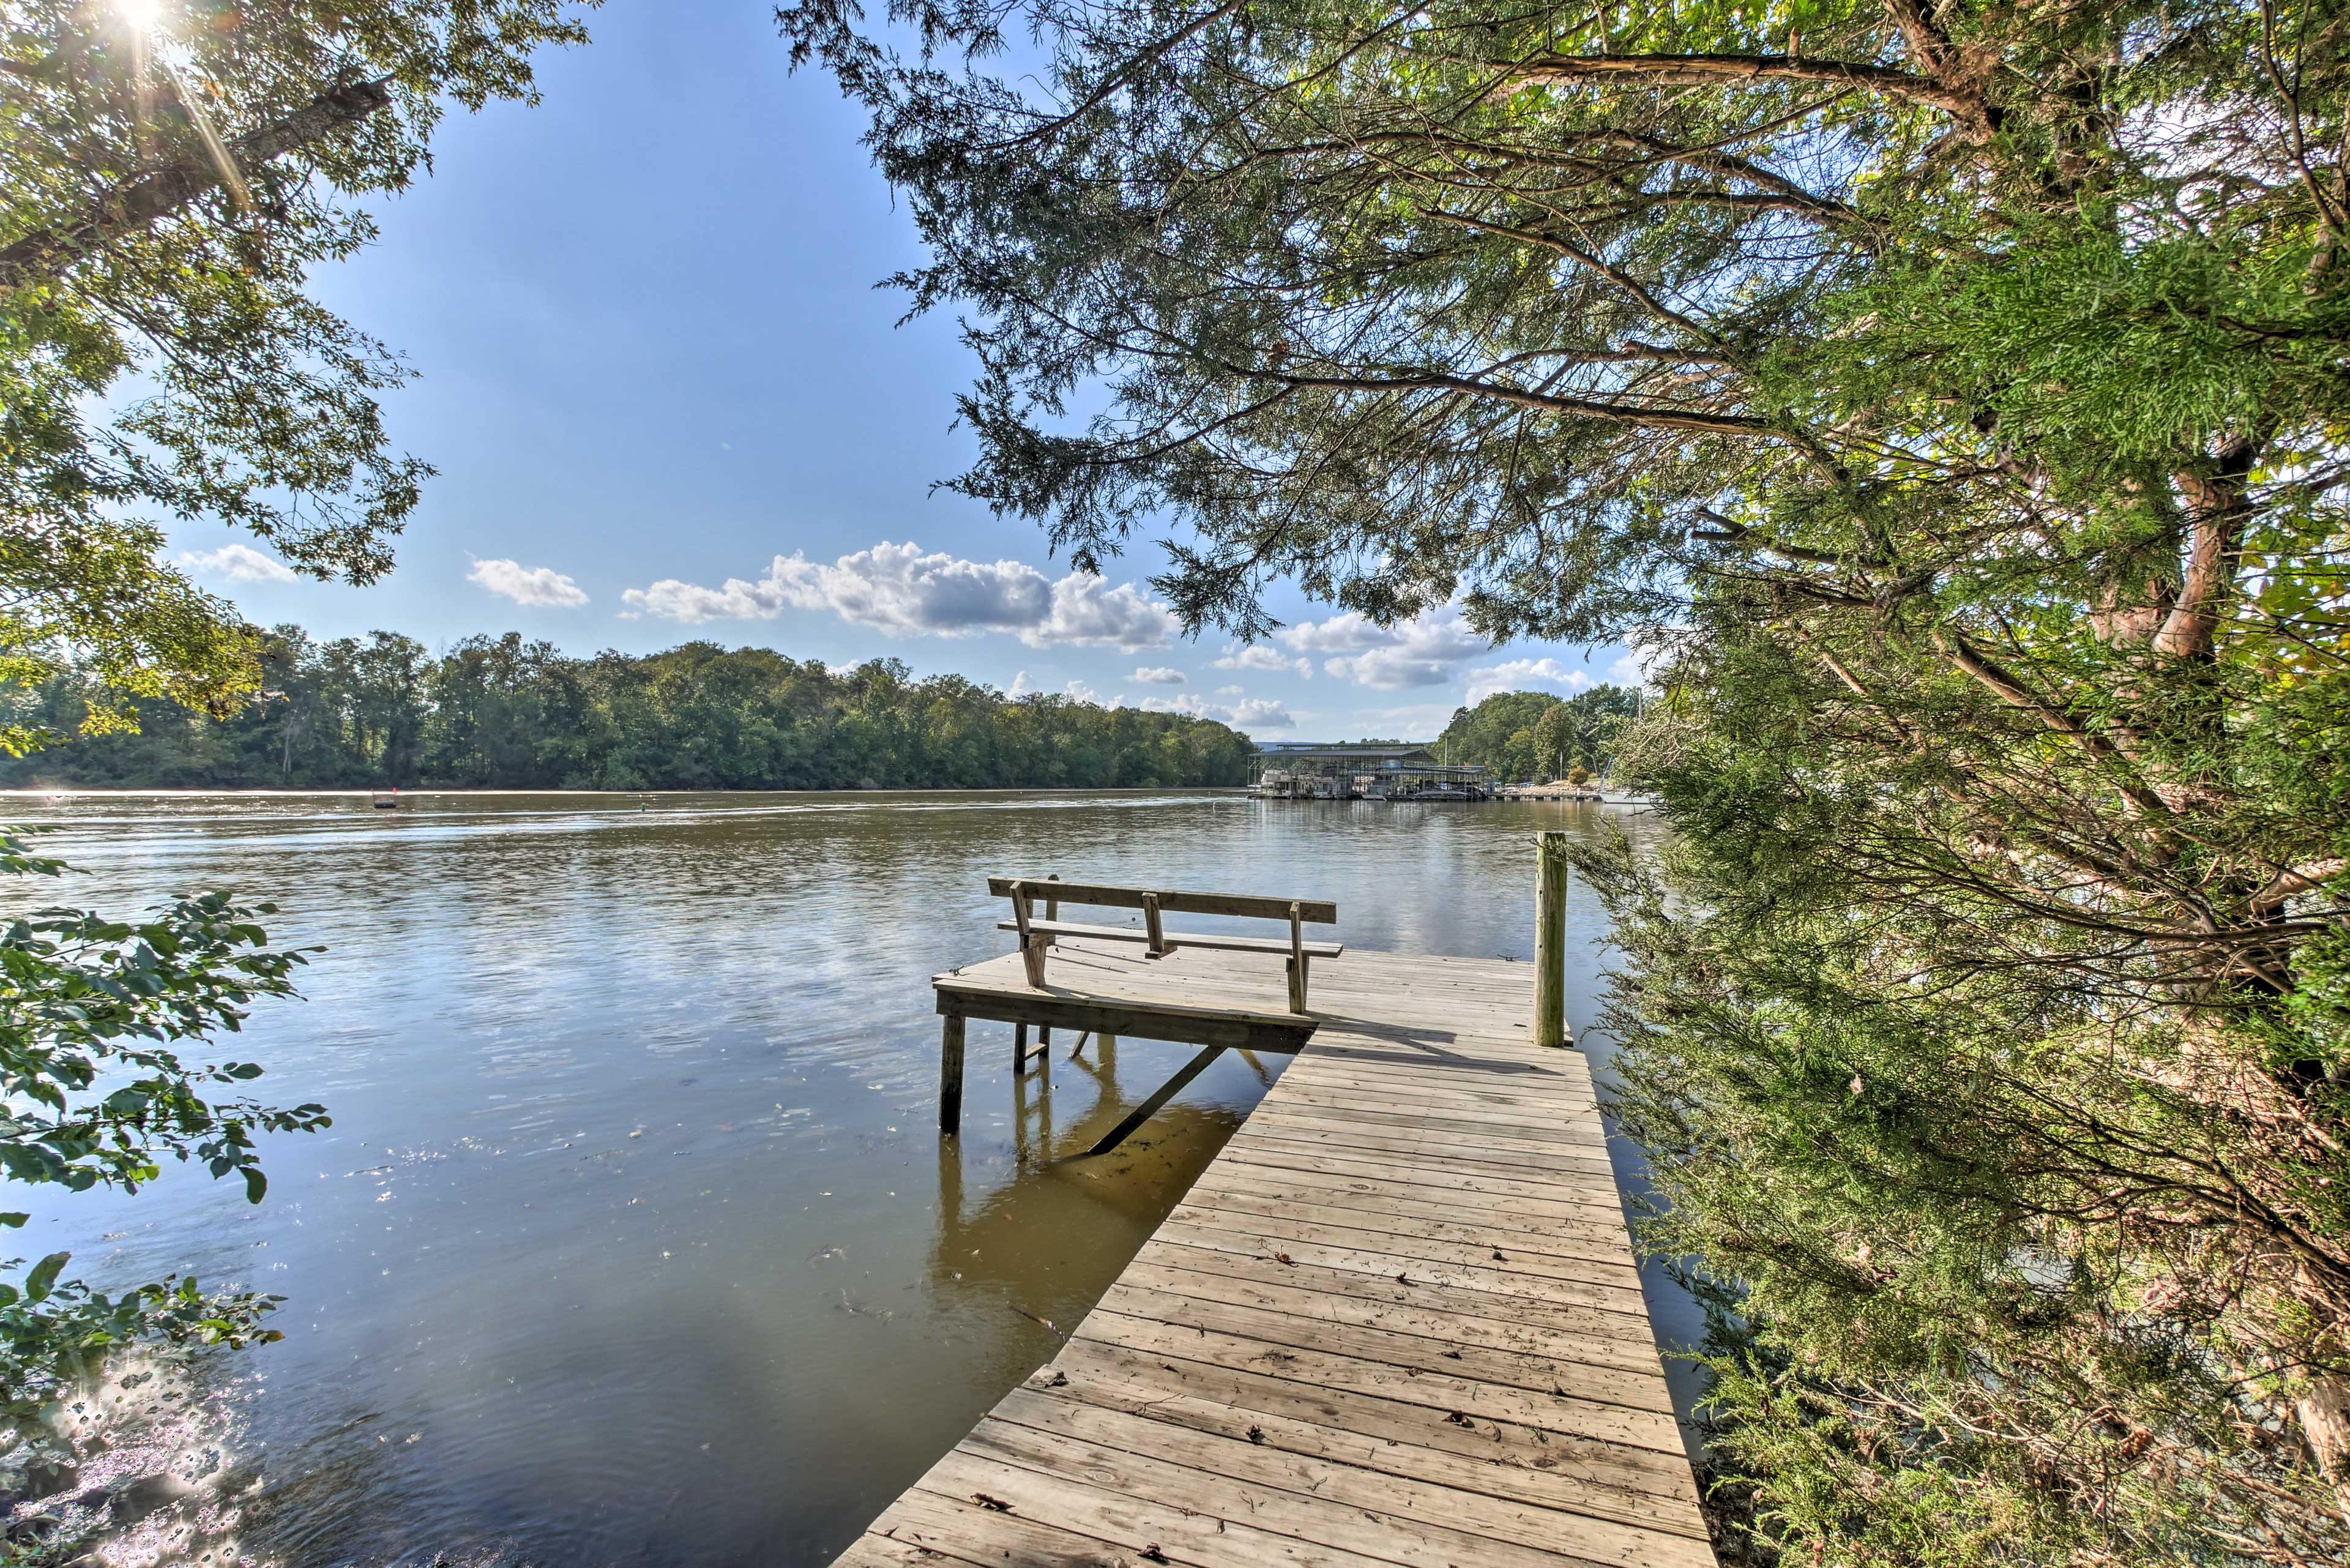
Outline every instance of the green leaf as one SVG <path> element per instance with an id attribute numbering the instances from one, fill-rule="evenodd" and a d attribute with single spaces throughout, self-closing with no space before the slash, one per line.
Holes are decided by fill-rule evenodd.
<path id="1" fill-rule="evenodd" d="M 247 1165 L 243 1169 L 248 1202 L 254 1204 L 262 1202 L 266 1190 L 267 1183 L 264 1171 L 257 1167 Z"/>
<path id="2" fill-rule="evenodd" d="M 24 1287 L 25 1297 L 28 1302 L 38 1303 L 50 1294 L 60 1271 L 70 1257 L 70 1252 L 59 1251 L 46 1256 L 36 1264 L 26 1277 Z"/>

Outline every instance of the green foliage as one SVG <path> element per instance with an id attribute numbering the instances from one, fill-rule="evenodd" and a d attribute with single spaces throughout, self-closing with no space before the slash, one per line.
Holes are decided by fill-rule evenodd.
<path id="1" fill-rule="evenodd" d="M 273 1106 L 242 1093 L 263 1071 L 253 1062 L 189 1060 L 182 1048 L 239 1028 L 257 999 L 290 996 L 304 951 L 271 948 L 257 919 L 274 911 L 266 904 L 245 909 L 217 893 L 183 898 L 134 923 L 62 908 L 20 914 L 0 931 L 0 1173 L 12 1182 L 134 1192 L 161 1175 L 164 1161 L 200 1163 L 214 1179 L 237 1178 L 249 1201 L 260 1202 L 267 1187 L 254 1143 L 258 1133 L 317 1130 L 330 1124 L 321 1106 Z M 167 1279 L 109 1296 L 60 1274 L 69 1256 L 57 1251 L 29 1264 L 17 1258 L 1 1263 L 0 1306 L 0 1459 L 11 1468 L 63 1453 L 54 1407 L 101 1370 L 110 1351 L 133 1344 L 243 1345 L 281 1337 L 262 1322 L 279 1298 L 251 1293 L 204 1293 L 192 1279 Z M 21 832 L 0 829 L 0 879 L 57 877 L 63 863 L 32 854 Z M 26 1212 L 0 1213 L 0 1226 L 23 1227 Z"/>
<path id="2" fill-rule="evenodd" d="M 297 628 L 279 627 L 264 655 L 271 687 L 264 700 L 223 721 L 158 702 L 142 705 L 140 732 L 85 738 L 23 761 L 0 763 L 0 781 L 129 785 L 313 787 L 429 784 L 474 788 L 694 789 L 851 789 L 860 787 L 1133 787 L 1243 784 L 1252 752 L 1247 739 L 1219 722 L 1035 694 L 1015 700 L 952 674 L 915 680 L 902 662 L 883 659 L 839 671 L 764 649 L 695 643 L 642 659 L 609 652 L 582 660 L 510 634 L 466 639 L 436 660 L 414 639 L 385 632 L 316 645 Z M 90 688 L 70 673 L 47 683 L 32 709 L 41 723 L 70 729 Z"/>
<path id="3" fill-rule="evenodd" d="M 1661 1202 L 1643 1244 L 1693 1264 L 1712 1304 L 1717 1461 L 1752 1507 L 1748 1545 L 1809 1564 L 2328 1563 L 2350 1555 L 2350 16 L 2339 5 L 2229 0 L 2040 6 L 1943 0 L 1503 6 L 1453 0 L 1401 12 L 1331 0 L 1201 10 L 1152 1 L 893 4 L 930 54 L 903 58 L 860 33 L 847 0 L 805 0 L 785 29 L 873 111 L 871 144 L 929 246 L 907 284 L 918 309 L 954 303 L 982 369 L 962 410 L 982 446 L 962 489 L 1043 524 L 1087 561 L 1174 513 L 1185 527 L 1160 589 L 1190 618 L 1258 633 L 1275 576 L 1384 620 L 1457 598 L 1483 632 L 1641 639 L 1662 695 L 1612 742 L 1616 777 L 1656 790 L 1676 836 L 1652 864 L 1619 846 L 1583 857 L 1626 950 L 1610 1009 L 1627 1127 L 1652 1152 Z M 1555 712 L 1503 710 L 1461 732 L 1540 755 Z M 1016 23 L 1035 31 L 1013 71 L 991 65 Z"/>
<path id="4" fill-rule="evenodd" d="M 1441 738 L 1446 755 L 1455 762 L 1485 764 L 1502 780 L 1548 782 L 1577 764 L 1604 770 L 1622 721 L 1632 717 L 1639 708 L 1638 692 L 1604 683 L 1568 700 L 1536 691 L 1494 693 L 1470 709 L 1458 709 Z"/>
<path id="5" fill-rule="evenodd" d="M 374 227 L 355 200 L 402 191 L 426 163 L 431 133 L 450 105 L 532 97 L 531 52 L 585 37 L 576 16 L 590 0 L 348 0 L 252 5 L 220 0 L 162 0 L 149 27 L 105 0 L 12 0 L 0 5 L 0 70 L 8 85 L 0 135 L 0 680 L 37 681 L 69 657 L 103 680 L 84 722 L 96 732 L 128 722 L 126 697 L 165 697 L 223 713 L 258 686 L 257 638 L 233 611 L 163 561 L 155 517 L 214 520 L 267 540 L 296 571 L 358 583 L 380 576 L 430 466 L 391 450 L 376 398 L 411 374 L 394 352 L 327 311 L 303 291 L 308 270 L 366 244 Z M 51 737 L 23 724 L 0 727 L 0 749 L 20 753 Z"/>

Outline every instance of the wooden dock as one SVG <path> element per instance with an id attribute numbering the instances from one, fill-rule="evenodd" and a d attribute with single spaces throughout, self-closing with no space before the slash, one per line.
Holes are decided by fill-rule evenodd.
<path id="1" fill-rule="evenodd" d="M 1053 1361 L 1012 1392 L 837 1559 L 838 1568 L 950 1563 L 1090 1568 L 1284 1564 L 1298 1568 L 1521 1568 L 1563 1563 L 1695 1568 L 1713 1562 L 1641 1293 L 1587 1069 L 1579 1052 L 1532 1046 L 1533 965 L 1353 951 L 1314 965 L 1311 1040 Z M 1287 982 L 1278 957 L 1175 952 L 1154 961 L 1132 947 L 1064 941 L 1053 948 L 1051 993 L 1278 1017 Z M 968 1000 L 1029 991 L 1016 953 L 939 977 Z"/>

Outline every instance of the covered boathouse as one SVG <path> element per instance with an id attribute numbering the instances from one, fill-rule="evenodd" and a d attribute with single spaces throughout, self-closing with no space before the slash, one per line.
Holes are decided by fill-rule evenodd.
<path id="1" fill-rule="evenodd" d="M 1487 800 L 1494 798 L 1490 771 L 1481 764 L 1451 764 L 1428 744 L 1272 742 L 1260 744 L 1252 765 L 1252 792 L 1263 798 L 1295 800 Z"/>

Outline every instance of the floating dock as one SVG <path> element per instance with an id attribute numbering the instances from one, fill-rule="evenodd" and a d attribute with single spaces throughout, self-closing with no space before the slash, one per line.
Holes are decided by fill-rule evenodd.
<path id="1" fill-rule="evenodd" d="M 1310 1033 L 1279 1080 L 1054 1359 L 1010 1394 L 837 1559 L 837 1568 L 950 1563 L 1090 1568 L 1281 1564 L 1295 1568 L 1513 1568 L 1565 1563 L 1692 1568 L 1714 1563 L 1637 1275 L 1588 1071 L 1579 1052 L 1531 1045 L 1534 965 L 1352 950 L 1314 964 Z M 1032 991 L 1016 954 L 939 976 L 941 1009 L 1018 1016 L 1020 1000 L 1115 999 L 1131 1033 L 1154 1005 L 1271 1022 L 1286 1013 L 1286 978 L 1278 957 L 1179 950 L 1155 961 L 1131 947 L 1064 940 L 1052 949 L 1051 984 Z"/>

